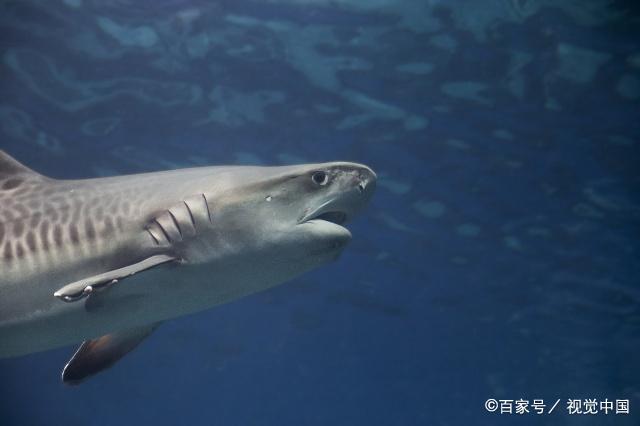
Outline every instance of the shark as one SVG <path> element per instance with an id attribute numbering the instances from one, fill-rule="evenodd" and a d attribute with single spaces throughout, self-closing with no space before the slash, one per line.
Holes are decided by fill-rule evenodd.
<path id="1" fill-rule="evenodd" d="M 73 386 L 112 366 L 147 337 L 164 321 L 208 309 L 283 283 L 337 259 L 353 236 L 344 225 L 364 209 L 375 191 L 376 175 L 369 167 L 358 163 L 340 162 L 279 166 L 208 166 L 119 176 L 69 180 L 47 177 L 26 166 L 5 152 L 0 150 L 0 358 L 14 357 L 74 344 L 80 345 L 62 370 L 62 381 Z"/>

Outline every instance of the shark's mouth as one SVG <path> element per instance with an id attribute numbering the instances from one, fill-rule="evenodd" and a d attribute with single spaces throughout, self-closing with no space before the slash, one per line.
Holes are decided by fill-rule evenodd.
<path id="1" fill-rule="evenodd" d="M 310 218 L 306 220 L 322 220 L 333 223 L 337 225 L 343 225 L 347 220 L 347 214 L 343 212 L 339 211 L 328 211 L 314 217 Z"/>
<path id="2" fill-rule="evenodd" d="M 329 201 L 312 210 L 310 209 L 305 212 L 299 220 L 298 223 L 300 224 L 311 221 L 325 221 L 341 226 L 348 221 L 348 214 L 335 205 L 335 201 Z"/>
<path id="3" fill-rule="evenodd" d="M 299 221 L 299 225 L 312 235 L 314 239 L 318 239 L 320 245 L 318 246 L 317 253 L 338 253 L 351 239 L 351 232 L 343 225 L 349 220 L 349 215 L 346 211 L 337 210 L 335 206 L 331 206 L 329 210 L 327 204 L 303 216 Z"/>
<path id="4" fill-rule="evenodd" d="M 335 200 L 330 200 L 313 209 L 308 209 L 299 220 L 300 225 L 310 224 L 314 226 L 315 232 L 319 232 L 321 228 L 324 235 L 336 235 L 345 237 L 345 242 L 349 240 L 351 236 L 350 232 L 344 225 L 350 218 L 351 214 L 349 210 Z"/>

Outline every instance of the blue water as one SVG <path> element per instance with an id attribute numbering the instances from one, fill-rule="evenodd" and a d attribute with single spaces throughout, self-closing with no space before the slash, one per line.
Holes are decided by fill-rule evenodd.
<path id="1" fill-rule="evenodd" d="M 83 178 L 210 164 L 271 164 L 347 160 L 369 164 L 379 175 L 378 191 L 367 211 L 350 226 L 355 238 L 340 260 L 274 289 L 206 312 L 166 322 L 142 345 L 113 368 L 78 387 L 63 387 L 58 376 L 74 347 L 0 361 L 0 423 L 4 425 L 493 425 L 497 424 L 640 425 L 640 256 L 640 10 L 634 2 L 600 0 L 374 1 L 338 0 L 209 1 L 147 0 L 0 1 L 0 148 L 42 173 L 59 178 Z M 552 414 L 512 415 L 486 412 L 487 398 L 562 401 Z M 566 399 L 630 400 L 630 414 L 569 415 Z"/>

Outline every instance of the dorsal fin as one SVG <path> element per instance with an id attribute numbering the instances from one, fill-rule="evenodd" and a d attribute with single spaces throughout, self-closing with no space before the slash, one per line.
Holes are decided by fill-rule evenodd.
<path id="1" fill-rule="evenodd" d="M 36 176 L 41 178 L 46 179 L 46 178 L 35 171 L 24 165 L 8 154 L 4 151 L 0 149 L 0 180 L 15 176 L 20 175 Z"/>

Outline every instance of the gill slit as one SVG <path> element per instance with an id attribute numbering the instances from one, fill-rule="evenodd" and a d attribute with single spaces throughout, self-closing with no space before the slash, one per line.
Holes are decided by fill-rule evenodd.
<path id="1" fill-rule="evenodd" d="M 146 227 L 146 230 L 152 238 L 156 244 L 156 245 L 160 245 L 160 242 L 158 240 L 153 234 L 148 227 L 147 229 Z"/>
<path id="2" fill-rule="evenodd" d="M 187 209 L 192 225 L 195 231 L 196 227 L 195 222 L 192 211 L 191 210 L 188 204 L 184 201 L 183 202 L 184 204 Z"/>
<path id="3" fill-rule="evenodd" d="M 212 220 L 210 211 L 207 199 L 204 193 L 201 194 L 204 200 L 207 211 L 209 222 L 212 223 Z"/>
<path id="4" fill-rule="evenodd" d="M 175 226 L 177 229 L 181 239 L 183 238 L 183 234 L 180 227 L 178 222 L 176 218 L 173 213 L 169 210 L 168 211 L 168 212 L 173 221 Z"/>
<path id="5" fill-rule="evenodd" d="M 160 229 L 163 233 L 168 243 L 172 242 L 171 241 L 168 234 L 164 228 L 157 219 L 154 219 L 154 220 L 158 225 Z"/>

